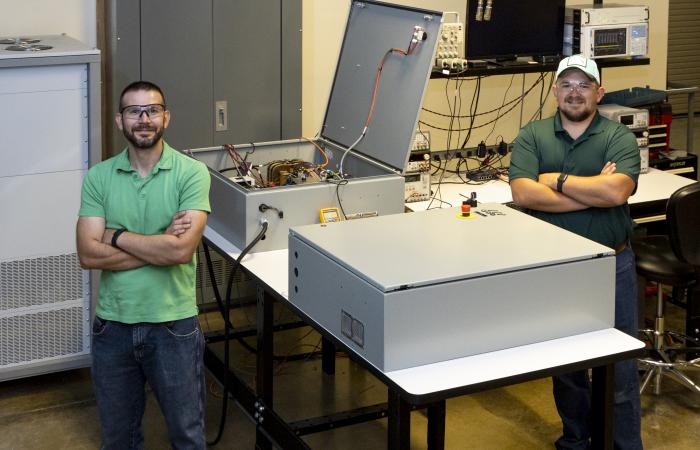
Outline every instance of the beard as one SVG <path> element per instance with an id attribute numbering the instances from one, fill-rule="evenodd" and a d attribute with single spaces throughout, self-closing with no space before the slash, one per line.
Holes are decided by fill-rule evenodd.
<path id="1" fill-rule="evenodd" d="M 570 95 L 564 98 L 564 106 L 572 104 L 575 105 L 583 105 L 582 109 L 574 111 L 570 110 L 560 107 L 559 110 L 569 121 L 574 122 L 580 122 L 584 121 L 590 117 L 595 113 L 595 109 L 591 108 L 586 105 L 585 100 L 580 97 Z"/>
<path id="2" fill-rule="evenodd" d="M 142 149 L 147 149 L 152 147 L 163 137 L 163 128 L 161 127 L 146 125 L 134 125 L 131 129 L 125 128 L 123 129 L 123 133 L 126 139 L 137 148 Z M 153 131 L 153 137 L 138 137 L 135 133 L 139 131 Z"/>

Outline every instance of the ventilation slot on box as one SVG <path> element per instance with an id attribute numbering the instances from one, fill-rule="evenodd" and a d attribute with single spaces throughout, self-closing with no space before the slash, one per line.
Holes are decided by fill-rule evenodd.
<path id="1" fill-rule="evenodd" d="M 197 304 L 202 304 L 215 301 L 212 280 L 209 274 L 204 253 L 200 251 L 198 258 L 196 282 Z M 214 251 L 210 251 L 213 271 L 221 297 L 225 296 L 228 279 L 231 270 L 232 264 Z M 242 297 L 254 295 L 255 291 L 255 287 L 251 277 L 245 271 L 238 269 L 234 277 L 233 294 L 234 297 Z"/>

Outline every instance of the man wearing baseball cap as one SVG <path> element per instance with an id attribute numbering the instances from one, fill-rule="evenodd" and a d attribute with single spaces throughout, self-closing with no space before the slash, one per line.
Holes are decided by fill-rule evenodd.
<path id="1" fill-rule="evenodd" d="M 600 84 L 600 75 L 596 62 L 579 54 L 562 59 L 558 67 L 553 92 L 559 108 L 553 117 L 533 122 L 523 127 L 515 141 L 510 166 L 510 183 L 514 201 L 534 216 L 614 249 L 616 254 L 615 327 L 633 336 L 637 335 L 637 294 L 634 255 L 629 245 L 632 229 L 632 222 L 627 201 L 635 189 L 640 171 L 640 155 L 635 137 L 627 127 L 600 116 L 596 106 L 605 93 Z M 555 442 L 558 449 L 588 449 L 591 432 L 590 387 L 586 370 L 554 377 L 553 388 L 555 402 L 563 424 L 563 435 Z M 639 381 L 635 359 L 615 364 L 614 444 L 616 449 L 641 449 Z"/>

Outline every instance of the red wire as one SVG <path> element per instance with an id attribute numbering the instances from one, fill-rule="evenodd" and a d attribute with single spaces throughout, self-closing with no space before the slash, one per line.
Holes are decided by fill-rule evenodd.
<path id="1" fill-rule="evenodd" d="M 414 47 L 412 49 L 409 45 L 409 50 L 407 51 L 397 48 L 392 48 L 386 52 L 381 61 L 378 67 L 376 74 L 373 92 L 370 109 L 364 127 L 368 128 L 371 122 L 375 106 L 379 83 L 384 64 L 388 56 L 392 53 L 398 53 L 404 56 L 406 56 L 411 53 Z"/>

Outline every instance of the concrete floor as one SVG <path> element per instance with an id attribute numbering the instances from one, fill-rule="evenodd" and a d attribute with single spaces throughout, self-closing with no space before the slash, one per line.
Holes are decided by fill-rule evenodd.
<path id="1" fill-rule="evenodd" d="M 0 383 L 0 449 L 94 449 L 99 447 L 99 427 L 95 402 L 88 368 Z M 446 449 L 551 449 L 561 427 L 551 395 L 551 380 L 545 379 L 453 399 L 447 402 Z M 295 420 L 386 401 L 386 388 L 371 375 L 345 357 L 339 355 L 336 376 L 323 375 L 318 359 L 279 363 L 275 370 L 275 408 L 286 420 Z M 665 378 L 660 396 L 649 393 L 643 394 L 643 438 L 647 449 L 700 449 L 700 394 L 695 394 Z M 313 449 L 386 449 L 386 420 L 379 420 L 304 437 Z M 224 436 L 215 449 L 254 449 L 255 427 L 235 404 L 230 402 Z M 281 355 L 311 351 L 318 343 L 318 335 L 303 328 L 276 333 L 275 353 Z M 164 422 L 153 397 L 149 393 L 144 422 L 146 449 L 167 449 L 168 445 Z M 207 414 L 208 436 L 213 437 L 218 426 L 222 387 L 215 383 L 209 383 Z M 235 369 L 244 378 L 252 380 L 254 373 L 254 357 L 234 343 L 232 352 Z M 424 450 L 427 420 L 421 411 L 412 412 L 412 448 Z M 671 327 L 682 327 L 683 310 L 670 306 L 668 315 Z M 216 329 L 220 324 L 213 313 L 201 319 L 203 329 Z M 247 317 L 239 313 L 238 324 L 250 321 L 254 313 L 247 310 Z M 280 308 L 276 313 L 281 320 L 290 320 L 291 314 Z M 700 371 L 691 376 L 700 383 Z M 650 312 L 654 303 L 649 299 L 647 307 Z"/>

